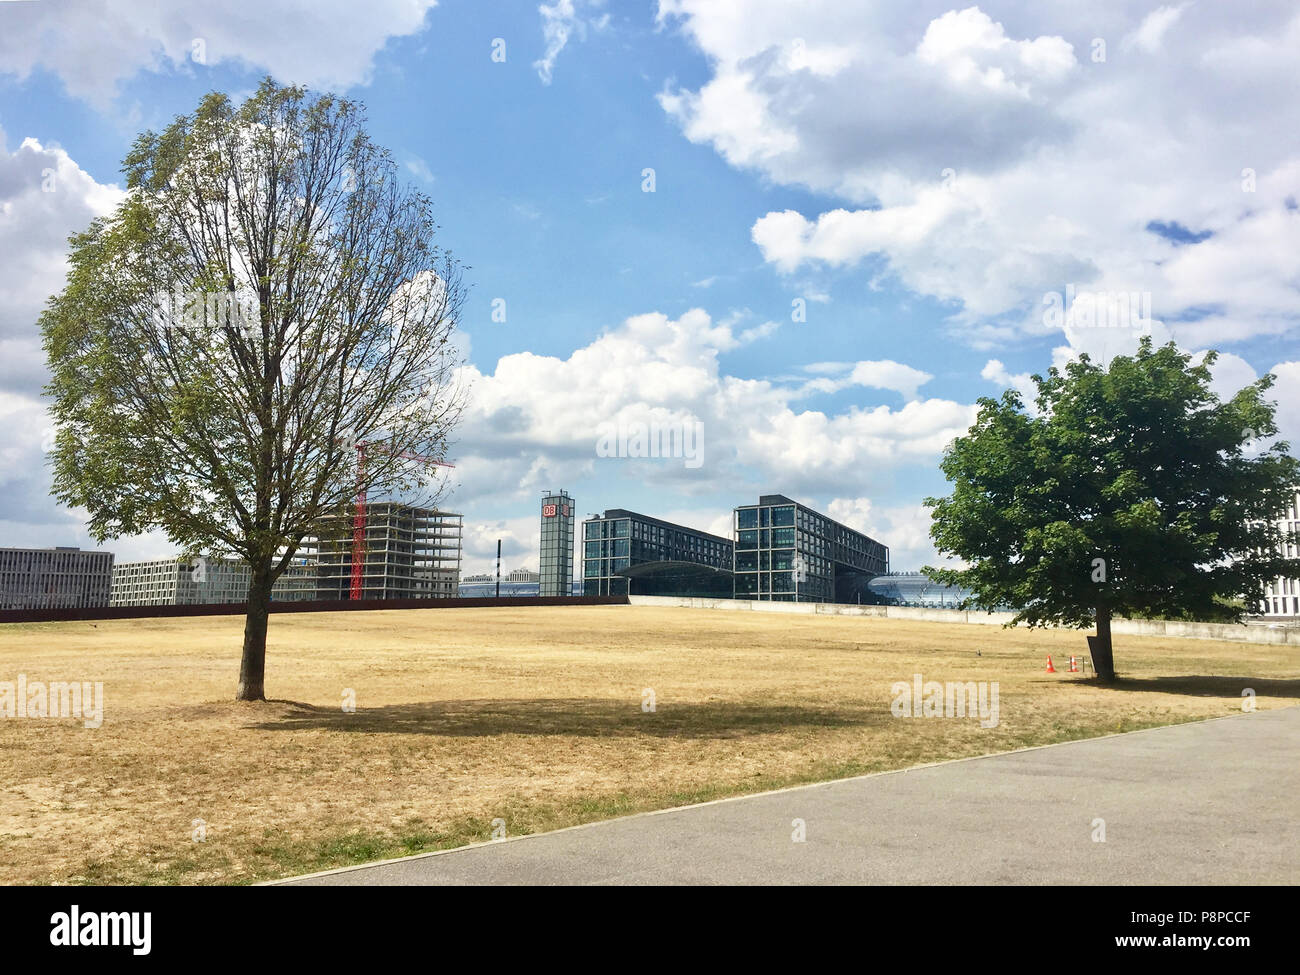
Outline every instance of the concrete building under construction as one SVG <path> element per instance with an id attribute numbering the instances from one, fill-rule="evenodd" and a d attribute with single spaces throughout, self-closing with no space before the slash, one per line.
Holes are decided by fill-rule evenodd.
<path id="1" fill-rule="evenodd" d="M 461 514 L 382 501 L 366 505 L 361 599 L 441 598 L 457 596 L 460 577 L 463 520 Z M 300 554 L 316 564 L 316 599 L 350 599 L 354 537 L 354 514 L 346 509 L 320 520 L 317 538 L 305 539 Z"/>

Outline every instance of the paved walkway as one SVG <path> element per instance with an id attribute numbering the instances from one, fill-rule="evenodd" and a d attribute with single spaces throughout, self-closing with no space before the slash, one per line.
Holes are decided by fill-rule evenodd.
<path id="1" fill-rule="evenodd" d="M 300 878 L 290 883 L 328 885 L 543 884 L 1300 884 L 1300 710 L 1293 707 L 840 781 L 614 820 L 588 826 Z M 795 819 L 803 820 L 806 839 L 794 843 Z M 1104 842 L 1094 841 L 1098 820 L 1104 820 Z"/>

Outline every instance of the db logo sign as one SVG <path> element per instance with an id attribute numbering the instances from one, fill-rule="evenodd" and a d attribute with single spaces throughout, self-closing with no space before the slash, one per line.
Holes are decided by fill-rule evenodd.
<path id="1" fill-rule="evenodd" d="M 564 505 L 562 508 L 562 512 L 563 516 L 568 517 L 570 514 L 570 509 L 568 505 Z"/>
<path id="2" fill-rule="evenodd" d="M 557 513 L 557 506 L 554 504 L 547 504 L 543 506 L 542 517 L 555 517 Z"/>

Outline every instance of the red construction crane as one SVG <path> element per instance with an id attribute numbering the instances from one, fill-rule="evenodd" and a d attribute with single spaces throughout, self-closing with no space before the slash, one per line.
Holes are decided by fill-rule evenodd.
<path id="1" fill-rule="evenodd" d="M 362 598 L 363 588 L 363 575 L 366 547 L 365 531 L 367 518 L 366 511 L 367 498 L 364 478 L 366 447 L 400 458 L 454 469 L 454 465 L 423 455 L 403 451 L 394 454 L 381 445 L 359 442 L 355 445 L 358 452 L 358 466 L 356 504 L 353 527 L 353 538 L 351 556 L 351 579 L 350 600 L 358 600 Z"/>

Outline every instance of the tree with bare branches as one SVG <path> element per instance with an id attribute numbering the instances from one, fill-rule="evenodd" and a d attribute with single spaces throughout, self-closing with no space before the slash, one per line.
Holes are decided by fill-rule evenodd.
<path id="1" fill-rule="evenodd" d="M 116 211 L 70 239 L 70 270 L 64 290 L 50 300 L 40 322 L 52 377 L 47 389 L 56 425 L 53 493 L 62 503 L 87 509 L 90 532 L 99 540 L 160 529 L 186 553 L 234 553 L 252 570 L 237 699 L 264 700 L 266 634 L 272 587 L 322 517 L 345 509 L 359 489 L 433 505 L 448 489 L 435 468 L 413 458 L 444 457 L 464 403 L 454 334 L 464 299 L 460 264 L 440 245 L 430 199 L 400 183 L 393 159 L 367 137 L 361 104 L 267 81 L 242 106 L 215 92 L 160 133 L 144 132 L 123 163 L 129 194 Z M 359 466 L 357 443 L 374 444 Z"/>

